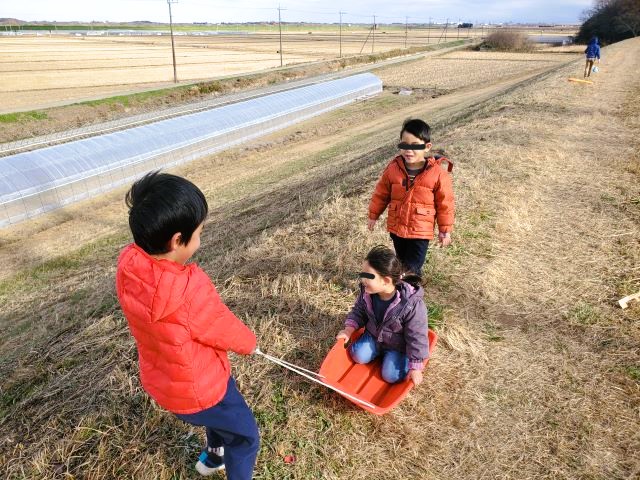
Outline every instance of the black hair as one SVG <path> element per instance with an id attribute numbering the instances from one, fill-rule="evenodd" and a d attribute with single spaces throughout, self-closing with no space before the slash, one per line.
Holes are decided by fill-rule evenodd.
<path id="1" fill-rule="evenodd" d="M 129 225 L 136 244 L 149 254 L 161 254 L 169 251 L 169 242 L 175 233 L 181 233 L 180 244 L 185 245 L 189 242 L 193 233 L 204 220 L 208 212 L 208 206 L 204 195 L 197 186 L 183 178 L 170 174 L 154 171 L 149 173 L 134 183 L 126 195 L 125 200 L 126 204 L 129 208 Z"/>
<path id="2" fill-rule="evenodd" d="M 431 136 L 430 138 L 431 129 L 429 125 L 422 120 L 418 119 L 413 119 L 409 118 L 403 123 L 402 128 L 400 134 L 400 138 L 405 131 L 420 139 L 427 143 L 431 143 Z"/>
<path id="3" fill-rule="evenodd" d="M 416 286 L 421 283 L 421 276 L 409 271 L 391 249 L 383 245 L 378 245 L 371 249 L 367 255 L 366 260 L 373 269 L 381 275 L 391 277 L 394 284 L 397 285 L 401 280 Z"/>

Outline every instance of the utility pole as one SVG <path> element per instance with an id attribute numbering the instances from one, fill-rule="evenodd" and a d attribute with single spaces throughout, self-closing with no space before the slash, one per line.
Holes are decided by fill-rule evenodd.
<path id="1" fill-rule="evenodd" d="M 457 39 L 459 39 L 460 31 L 460 21 L 461 23 L 460 17 L 458 22 L 457 29 Z"/>
<path id="2" fill-rule="evenodd" d="M 405 42 L 404 46 L 405 50 L 407 48 L 407 44 L 408 28 L 408 18 L 409 17 L 405 16 Z"/>
<path id="3" fill-rule="evenodd" d="M 339 27 L 339 58 L 342 58 L 342 15 L 346 13 L 346 12 L 339 11 L 340 20 Z"/>
<path id="4" fill-rule="evenodd" d="M 177 83 L 177 76 L 176 63 L 175 50 L 173 30 L 172 21 L 172 16 L 171 3 L 178 3 L 178 0 L 167 0 L 168 5 L 169 9 L 170 23 L 170 27 L 171 43 L 172 49 L 173 67 L 174 79 L 174 83 Z"/>
<path id="5" fill-rule="evenodd" d="M 431 43 L 430 42 L 430 32 L 432 23 L 432 19 L 433 18 L 429 17 L 429 23 L 427 35 L 427 44 Z"/>
<path id="6" fill-rule="evenodd" d="M 439 38 L 437 43 L 439 44 L 442 39 L 443 35 L 446 43 L 447 40 L 447 31 L 449 20 L 450 19 L 447 19 L 445 25 L 441 34 Z"/>
<path id="7" fill-rule="evenodd" d="M 283 60 L 282 43 L 282 37 L 281 16 L 281 11 L 282 9 L 279 4 L 278 8 L 279 28 L 279 41 L 280 47 L 279 51 L 280 55 L 280 65 L 282 68 L 283 64 Z"/>
<path id="8" fill-rule="evenodd" d="M 376 20 L 376 15 L 373 15 L 373 19 L 372 36 L 372 53 L 374 53 L 375 39 Z"/>

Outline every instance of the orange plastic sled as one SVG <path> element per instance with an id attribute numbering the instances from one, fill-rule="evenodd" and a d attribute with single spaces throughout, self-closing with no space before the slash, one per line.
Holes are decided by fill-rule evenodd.
<path id="1" fill-rule="evenodd" d="M 358 406 L 376 415 L 383 415 L 396 406 L 408 393 L 414 386 L 413 382 L 407 378 L 403 381 L 395 384 L 390 384 L 384 381 L 381 376 L 380 360 L 376 360 L 368 364 L 356 364 L 349 356 L 344 340 L 340 339 L 331 349 L 322 363 L 319 373 L 324 376 L 324 382 L 350 395 L 344 397 Z M 431 356 L 437 343 L 437 334 L 433 331 L 428 329 L 429 352 Z M 365 329 L 360 329 L 352 334 L 351 342 L 357 340 Z"/>

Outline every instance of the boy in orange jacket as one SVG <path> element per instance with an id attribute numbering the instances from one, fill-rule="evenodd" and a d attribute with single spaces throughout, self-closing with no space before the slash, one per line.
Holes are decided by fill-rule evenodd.
<path id="1" fill-rule="evenodd" d="M 443 156 L 425 156 L 431 148 L 430 126 L 420 119 L 410 119 L 404 122 L 400 135 L 399 154 L 387 166 L 377 184 L 369 205 L 368 229 L 372 231 L 380 215 L 388 208 L 387 227 L 394 245 L 397 256 L 409 270 L 420 276 L 426 257 L 429 241 L 434 238 L 434 226 L 438 224 L 438 239 L 441 246 L 450 246 L 454 220 L 454 197 L 451 177 L 449 173 L 452 168 L 451 162 Z M 443 159 L 449 163 L 449 172 L 445 171 L 441 166 Z"/>
<path id="2" fill-rule="evenodd" d="M 119 301 L 137 345 L 142 386 L 157 403 L 187 423 L 206 427 L 207 443 L 196 464 L 196 471 L 205 476 L 226 468 L 229 480 L 251 480 L 259 446 L 259 432 L 254 416 L 236 387 L 226 351 L 252 355 L 256 347 L 256 337 L 223 303 L 209 277 L 195 263 L 186 263 L 200 246 L 200 236 L 208 209 L 205 197 L 193 183 L 174 175 L 152 172 L 133 184 L 126 197 L 129 214 L 129 223 L 135 243 L 125 246 L 118 259 L 116 286 Z"/>

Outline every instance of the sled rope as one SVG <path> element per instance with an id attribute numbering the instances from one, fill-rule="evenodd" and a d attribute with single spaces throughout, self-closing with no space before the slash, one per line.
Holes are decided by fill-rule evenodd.
<path id="1" fill-rule="evenodd" d="M 265 353 L 256 347 L 255 353 L 276 364 L 294 372 L 312 381 L 331 389 L 352 400 L 364 405 L 375 410 L 376 406 L 339 389 L 325 382 L 321 379 L 326 377 L 319 374 L 285 361 L 281 359 Z"/>

